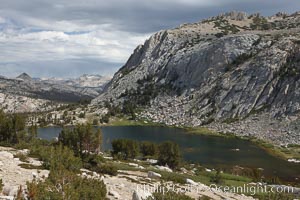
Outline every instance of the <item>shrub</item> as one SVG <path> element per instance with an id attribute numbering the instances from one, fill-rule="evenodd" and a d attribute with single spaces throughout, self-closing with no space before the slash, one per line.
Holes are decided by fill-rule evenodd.
<path id="1" fill-rule="evenodd" d="M 213 200 L 211 198 L 205 195 L 202 195 L 201 198 L 200 196 L 198 200 Z"/>
<path id="2" fill-rule="evenodd" d="M 171 192 L 159 193 L 161 192 L 156 192 L 152 194 L 153 198 L 156 200 L 192 200 L 194 199 L 182 193 Z M 152 200 L 152 197 L 149 197 L 148 200 Z"/>
<path id="3" fill-rule="evenodd" d="M 223 180 L 221 175 L 220 170 L 217 170 L 216 174 L 210 178 L 212 179 L 209 181 L 217 184 L 222 184 L 223 182 Z"/>
<path id="4" fill-rule="evenodd" d="M 21 185 L 18 187 L 17 193 L 15 199 L 18 200 L 24 200 L 25 199 L 23 193 L 24 195 L 24 191 Z"/>
<path id="5" fill-rule="evenodd" d="M 39 155 L 43 160 L 45 165 L 50 169 L 50 173 L 48 178 L 43 182 L 38 182 L 34 181 L 30 183 L 27 183 L 28 191 L 28 200 L 53 199 L 58 199 L 56 200 L 65 199 L 104 199 L 106 192 L 106 188 L 103 182 L 91 179 L 85 179 L 77 175 L 81 166 L 81 161 L 79 157 L 75 157 L 73 151 L 70 149 L 61 145 L 54 147 L 48 147 L 42 146 L 39 150 Z"/>
<path id="6" fill-rule="evenodd" d="M 94 154 L 85 154 L 82 160 L 83 162 L 83 167 L 87 169 L 90 169 L 102 163 L 105 163 L 105 159 L 102 156 Z"/>
<path id="7" fill-rule="evenodd" d="M 140 146 L 140 150 L 144 157 L 153 157 L 157 155 L 158 151 L 158 146 L 154 143 L 146 141 L 145 141 L 141 143 Z"/>
<path id="8" fill-rule="evenodd" d="M 254 195 L 254 199 L 255 198 L 262 200 L 292 200 L 297 199 L 295 195 L 286 193 L 274 193 L 270 192 L 268 193 L 263 193 Z"/>
<path id="9" fill-rule="evenodd" d="M 123 104 L 123 113 L 131 116 L 131 118 L 133 121 L 136 117 L 135 115 L 135 111 L 136 107 L 135 104 L 134 104 L 130 101 L 125 101 Z"/>
<path id="10" fill-rule="evenodd" d="M 72 199 L 86 199 L 101 200 L 105 199 L 107 191 L 105 184 L 101 181 L 94 179 L 88 179 L 77 176 L 76 174 L 68 173 L 63 176 L 56 179 L 52 179 L 48 178 L 43 182 L 32 181 L 27 183 L 28 193 L 28 200 L 40 200 L 53 199 L 57 200 Z"/>
<path id="11" fill-rule="evenodd" d="M 159 145 L 159 151 L 158 162 L 162 165 L 166 165 L 166 164 L 173 169 L 178 167 L 180 163 L 181 159 L 181 156 L 178 144 L 175 143 L 170 141 L 168 141 Z"/>
<path id="12" fill-rule="evenodd" d="M 42 166 L 32 165 L 33 164 L 26 163 L 22 163 L 17 166 L 20 166 L 21 168 L 28 169 L 41 169 L 39 170 L 46 169 Z"/>
<path id="13" fill-rule="evenodd" d="M 249 59 L 253 57 L 253 54 L 251 53 L 249 54 L 243 53 L 239 55 L 231 62 L 233 63 L 228 64 L 225 68 L 225 72 L 231 71 L 233 69 L 244 63 L 249 60 Z"/>
<path id="14" fill-rule="evenodd" d="M 184 184 L 186 183 L 186 177 L 185 177 L 182 175 L 177 173 L 161 172 L 160 172 L 162 175 L 162 179 L 167 181 L 171 181 L 175 183 Z"/>
<path id="15" fill-rule="evenodd" d="M 93 120 L 93 125 L 98 125 L 98 120 L 96 119 Z"/>
<path id="16" fill-rule="evenodd" d="M 19 158 L 20 161 L 24 162 L 28 162 L 28 158 L 27 155 L 26 155 L 22 153 L 18 153 L 14 155 L 14 158 Z"/>
<path id="17" fill-rule="evenodd" d="M 82 165 L 81 160 L 80 158 L 74 156 L 74 154 L 72 150 L 66 147 L 60 145 L 56 147 L 51 147 L 50 150 L 48 157 L 46 159 L 46 163 L 48 163 L 51 171 L 59 174 L 61 172 L 62 174 L 64 170 L 75 172 L 78 172 Z"/>
<path id="18" fill-rule="evenodd" d="M 78 117 L 81 118 L 85 118 L 85 113 L 83 112 L 81 113 L 80 113 Z"/>
<path id="19" fill-rule="evenodd" d="M 77 193 L 78 199 L 86 199 L 101 200 L 105 199 L 107 193 L 105 184 L 101 181 L 93 179 L 79 178 L 75 181 L 74 185 L 75 193 Z"/>
<path id="20" fill-rule="evenodd" d="M 98 173 L 105 174 L 106 174 L 114 176 L 118 175 L 117 174 L 117 168 L 112 165 L 106 164 L 102 164 L 93 169 Z"/>
<path id="21" fill-rule="evenodd" d="M 109 115 L 107 114 L 105 115 L 100 119 L 100 123 L 109 123 Z"/>
<path id="22" fill-rule="evenodd" d="M 2 179 L 0 179 L 0 191 L 4 190 L 3 189 L 4 184 L 3 183 Z"/>
<path id="23" fill-rule="evenodd" d="M 132 140 L 124 139 L 118 139 L 112 141 L 112 149 L 113 147 L 112 155 L 115 156 L 122 158 L 120 159 L 125 159 L 125 160 L 129 159 L 133 159 L 137 157 L 139 153 L 139 146 L 137 142 Z"/>
<path id="24" fill-rule="evenodd" d="M 221 32 L 220 33 L 216 33 L 215 36 L 218 38 L 220 38 L 224 36 L 225 34 Z"/>

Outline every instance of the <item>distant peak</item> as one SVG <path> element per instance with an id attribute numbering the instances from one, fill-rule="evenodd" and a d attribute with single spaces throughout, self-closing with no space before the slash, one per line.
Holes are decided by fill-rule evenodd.
<path id="1" fill-rule="evenodd" d="M 31 80 L 32 79 L 27 73 L 23 73 L 18 76 L 16 78 L 24 80 Z"/>

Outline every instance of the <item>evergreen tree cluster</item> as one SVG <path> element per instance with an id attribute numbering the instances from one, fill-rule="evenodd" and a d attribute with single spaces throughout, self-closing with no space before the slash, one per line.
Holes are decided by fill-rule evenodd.
<path id="1" fill-rule="evenodd" d="M 24 138 L 24 140 L 26 135 L 25 130 L 25 124 L 26 118 L 23 116 L 19 114 L 5 114 L 1 109 L 0 112 L 0 142 L 3 144 L 9 145 L 12 144 L 17 144 L 21 138 Z"/>
<path id="2" fill-rule="evenodd" d="M 142 142 L 138 143 L 137 141 L 126 139 L 117 139 L 112 141 L 112 155 L 120 159 L 125 159 L 125 160 L 137 158 L 138 156 L 142 155 L 143 158 L 157 158 L 160 165 L 167 165 L 172 168 L 174 169 L 178 167 L 179 167 L 181 160 L 181 156 L 179 147 L 176 143 L 169 141 L 164 142 L 160 144 L 156 144 L 151 142 Z"/>

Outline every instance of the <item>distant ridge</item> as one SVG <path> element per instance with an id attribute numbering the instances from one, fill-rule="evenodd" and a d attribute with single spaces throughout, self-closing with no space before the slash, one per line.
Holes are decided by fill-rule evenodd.
<path id="1" fill-rule="evenodd" d="M 0 77 L 0 83 L 2 87 L 0 89 L 0 93 L 15 95 L 25 96 L 38 99 L 43 99 L 56 101 L 63 102 L 77 102 L 83 99 L 91 100 L 100 94 L 106 84 L 106 83 L 111 79 L 103 76 L 89 75 L 81 76 L 77 78 L 72 79 L 54 78 L 40 78 L 32 77 L 25 72 L 14 78 Z"/>

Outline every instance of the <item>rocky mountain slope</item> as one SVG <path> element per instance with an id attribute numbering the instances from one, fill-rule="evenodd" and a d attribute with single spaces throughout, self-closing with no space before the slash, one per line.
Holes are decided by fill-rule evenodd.
<path id="1" fill-rule="evenodd" d="M 42 112 L 52 110 L 60 106 L 61 104 L 50 102 L 52 101 L 41 99 L 36 99 L 24 96 L 15 95 L 7 94 L 0 93 L 0 107 L 4 112 L 9 113 L 21 113 L 38 112 Z"/>
<path id="2" fill-rule="evenodd" d="M 100 108 L 107 100 L 116 105 L 132 104 L 144 110 L 138 114 L 140 118 L 170 125 L 196 126 L 214 123 L 229 123 L 238 121 L 254 115 L 260 120 L 265 120 L 259 116 L 266 113 L 268 118 L 282 120 L 297 121 L 300 108 L 300 26 L 300 12 L 289 14 L 279 13 L 270 17 L 264 17 L 258 14 L 249 15 L 241 12 L 231 12 L 191 24 L 184 24 L 177 28 L 160 31 L 149 38 L 144 44 L 137 47 L 127 62 L 114 76 L 101 95 L 92 101 L 92 106 Z M 286 137 L 289 143 L 300 143 L 299 133 L 285 130 L 277 134 L 290 134 L 294 137 Z M 259 133 L 248 133 L 259 135 Z"/>
<path id="3" fill-rule="evenodd" d="M 32 98 L 51 100 L 55 101 L 70 102 L 76 102 L 83 99 L 91 99 L 99 95 L 99 93 L 107 82 L 109 78 L 101 76 L 91 76 L 85 75 L 76 79 L 47 79 L 31 78 L 28 74 L 24 73 L 14 79 L 12 78 L 0 77 L 0 92 L 6 94 L 24 96 Z"/>

